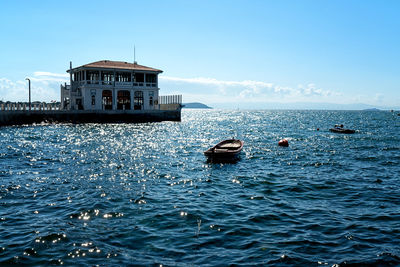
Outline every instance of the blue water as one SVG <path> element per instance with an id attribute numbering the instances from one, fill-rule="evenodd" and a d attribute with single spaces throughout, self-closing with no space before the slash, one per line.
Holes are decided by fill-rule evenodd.
<path id="1" fill-rule="evenodd" d="M 400 117 L 390 112 L 340 111 L 251 111 L 183 110 L 182 122 L 171 122 L 136 124 L 64 124 L 0 128 L 0 264 L 59 265 L 162 265 L 166 266 L 209 265 L 267 265 L 271 266 L 355 264 L 374 265 L 400 265 L 400 136 Z M 202 152 L 219 141 L 232 137 L 243 139 L 245 143 L 241 158 L 237 163 L 207 163 Z M 350 135 L 332 133 L 327 130 L 337 122 L 359 131 Z M 289 148 L 276 146 L 280 138 L 288 138 Z"/>

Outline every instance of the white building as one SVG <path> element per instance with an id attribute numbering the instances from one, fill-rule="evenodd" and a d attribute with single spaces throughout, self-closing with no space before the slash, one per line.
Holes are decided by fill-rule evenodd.
<path id="1" fill-rule="evenodd" d="M 74 68 L 70 64 L 70 69 L 67 71 L 70 75 L 70 85 L 61 85 L 61 109 L 68 110 L 150 110 L 159 109 L 158 96 L 159 98 L 158 75 L 163 72 L 160 70 L 140 65 L 136 63 L 132 63 L 116 61 L 102 60 Z"/>

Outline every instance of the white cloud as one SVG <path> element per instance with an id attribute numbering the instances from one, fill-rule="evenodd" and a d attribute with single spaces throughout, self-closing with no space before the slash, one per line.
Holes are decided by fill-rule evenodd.
<path id="1" fill-rule="evenodd" d="M 320 88 L 317 88 L 315 84 L 311 83 L 305 86 L 301 85 L 298 86 L 299 90 L 299 94 L 306 96 L 323 96 L 325 97 L 334 95 L 338 95 L 337 93 L 335 94 L 328 90 L 324 90 Z"/>
<path id="2" fill-rule="evenodd" d="M 299 85 L 296 87 L 284 86 L 266 82 L 249 80 L 239 81 L 233 81 L 219 80 L 212 78 L 206 78 L 202 77 L 194 78 L 184 78 L 164 76 L 159 76 L 160 81 L 169 84 L 173 84 L 177 87 L 181 87 L 181 93 L 185 96 L 194 91 L 193 90 L 206 92 L 207 94 L 214 95 L 219 95 L 219 97 L 213 98 L 208 101 L 220 101 L 222 97 L 226 101 L 238 102 L 245 101 L 249 102 L 274 101 L 278 101 L 282 102 L 289 101 L 311 101 L 316 100 L 320 101 L 324 98 L 338 97 L 341 94 L 320 88 L 312 83 L 305 85 Z"/>
<path id="3" fill-rule="evenodd" d="M 69 74 L 62 74 L 46 72 L 38 71 L 33 73 L 33 77 L 30 77 L 31 81 L 40 82 L 42 82 L 48 84 L 53 83 L 57 83 L 61 84 L 62 83 L 69 82 Z"/>
<path id="4" fill-rule="evenodd" d="M 312 83 L 305 85 L 298 85 L 294 87 L 253 80 L 231 81 L 200 77 L 194 78 L 185 78 L 165 76 L 161 75 L 160 78 L 161 95 L 170 94 L 182 94 L 184 98 L 184 102 L 194 102 L 201 101 L 207 103 L 233 103 L 280 102 L 300 102 L 304 101 L 317 102 L 336 102 L 341 103 L 341 94 L 330 90 L 323 89 Z M 33 73 L 31 78 L 32 98 L 33 101 L 44 101 L 59 100 L 60 96 L 60 84 L 69 83 L 69 74 L 63 74 L 39 71 Z M 0 78 L 0 100 L 7 101 L 26 101 L 28 93 L 28 82 L 24 80 L 16 81 L 12 81 L 6 78 Z M 382 97 L 378 95 L 377 100 L 379 101 Z"/>
<path id="5" fill-rule="evenodd" d="M 238 86 L 254 88 L 270 88 L 274 85 L 271 83 L 266 83 L 264 82 L 247 80 L 243 81 L 228 81 L 218 80 L 214 78 L 206 78 L 202 77 L 194 78 L 184 78 L 165 76 L 160 76 L 159 79 L 162 80 L 175 82 L 186 83 L 200 84 L 204 85 L 225 86 Z"/>
<path id="6" fill-rule="evenodd" d="M 27 87 L 27 82 L 25 83 L 23 81 L 19 81 L 15 82 L 10 80 L 6 78 L 0 78 L 0 100 L 5 101 L 19 101 L 21 96 L 25 94 L 27 95 L 27 93 L 25 93 L 29 90 L 24 91 L 24 85 L 26 85 L 26 89 Z"/>
<path id="7" fill-rule="evenodd" d="M 38 72 L 34 72 L 34 76 L 45 77 L 53 77 L 63 79 L 69 78 L 69 74 L 65 73 L 67 74 L 52 73 L 50 72 L 36 71 Z"/>
<path id="8" fill-rule="evenodd" d="M 67 82 L 69 82 L 68 75 L 46 72 L 34 72 L 32 77 L 28 77 L 31 81 L 31 93 L 32 101 L 45 101 L 60 100 L 60 84 Z M 15 102 L 22 101 L 28 101 L 29 90 L 28 89 L 28 81 L 24 80 L 12 81 L 6 78 L 0 78 L 0 100 L 5 101 L 11 101 Z"/>

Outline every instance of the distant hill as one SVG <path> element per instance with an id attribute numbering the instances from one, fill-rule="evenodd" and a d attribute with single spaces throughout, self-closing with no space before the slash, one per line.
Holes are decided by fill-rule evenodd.
<path id="1" fill-rule="evenodd" d="M 380 109 L 374 108 L 366 108 L 368 109 L 364 109 L 364 111 L 380 111 Z"/>
<path id="2" fill-rule="evenodd" d="M 184 107 L 182 108 L 202 109 L 212 109 L 212 107 L 210 107 L 204 104 L 196 102 L 192 102 L 194 103 L 183 103 Z"/>
<path id="3" fill-rule="evenodd" d="M 344 104 L 317 102 L 292 102 L 288 103 L 272 102 L 243 102 L 241 103 L 213 103 L 213 107 L 216 109 L 248 109 L 252 110 L 257 109 L 267 109 L 298 110 L 362 110 L 375 108 L 381 110 L 399 110 L 400 108 L 399 106 L 374 106 L 362 103 Z"/>

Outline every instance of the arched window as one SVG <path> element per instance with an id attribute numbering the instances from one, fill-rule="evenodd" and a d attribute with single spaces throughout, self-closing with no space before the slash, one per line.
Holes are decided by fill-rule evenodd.
<path id="1" fill-rule="evenodd" d="M 112 91 L 110 90 L 103 90 L 102 95 L 102 99 L 103 109 L 106 110 L 112 110 Z"/>
<path id="2" fill-rule="evenodd" d="M 134 96 L 134 109 L 137 110 L 141 110 L 143 107 L 144 102 L 143 93 L 142 91 L 135 91 Z"/>
<path id="3" fill-rule="evenodd" d="M 155 92 L 151 91 L 149 93 L 149 105 L 152 106 L 153 106 L 153 101 L 154 93 Z"/>
<path id="4" fill-rule="evenodd" d="M 129 110 L 131 105 L 130 94 L 130 92 L 126 90 L 119 90 L 117 94 L 117 109 L 120 110 Z"/>

